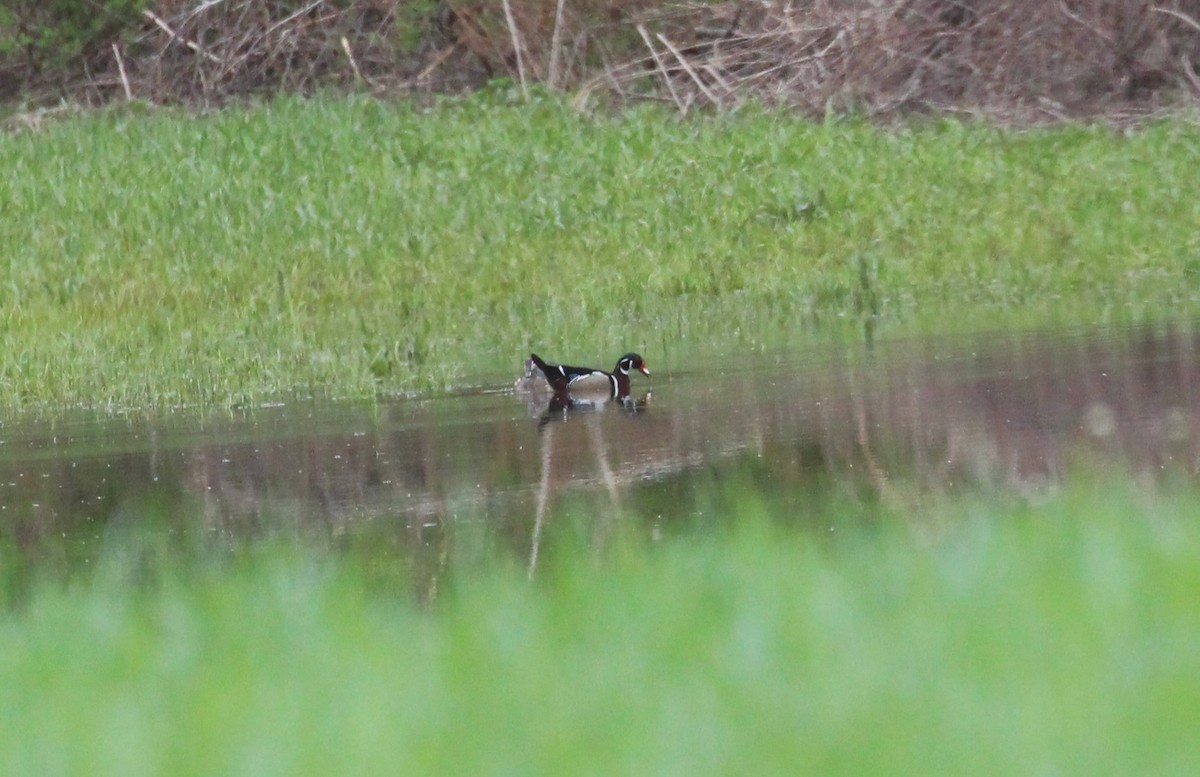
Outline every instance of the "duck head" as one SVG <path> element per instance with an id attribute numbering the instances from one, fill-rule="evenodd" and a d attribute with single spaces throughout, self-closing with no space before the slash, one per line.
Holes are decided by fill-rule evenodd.
<path id="1" fill-rule="evenodd" d="M 634 352 L 630 352 L 622 356 L 618 361 L 613 373 L 619 373 L 623 375 L 628 375 L 631 370 L 636 370 L 647 376 L 651 375 L 650 371 L 645 361 L 642 356 Z"/>

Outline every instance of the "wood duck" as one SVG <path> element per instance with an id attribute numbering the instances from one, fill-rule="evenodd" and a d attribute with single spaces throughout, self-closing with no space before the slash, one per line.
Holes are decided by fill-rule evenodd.
<path id="1" fill-rule="evenodd" d="M 627 399 L 631 393 L 629 371 L 636 370 L 647 376 L 651 374 L 643 357 L 636 353 L 629 352 L 621 356 L 612 372 L 588 367 L 578 367 L 547 363 L 536 354 L 530 354 L 530 360 L 542 373 L 556 395 L 578 399 L 602 401 L 609 399 Z"/>

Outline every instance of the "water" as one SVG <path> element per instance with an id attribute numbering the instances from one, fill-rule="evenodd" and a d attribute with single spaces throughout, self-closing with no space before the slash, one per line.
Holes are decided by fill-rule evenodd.
<path id="1" fill-rule="evenodd" d="M 534 570 L 563 543 L 601 545 L 617 534 L 652 541 L 665 533 L 695 531 L 737 517 L 737 507 L 721 498 L 731 483 L 801 529 L 836 530 L 836 517 L 812 507 L 834 498 L 868 504 L 916 506 L 951 494 L 982 493 L 1005 499 L 1039 499 L 1061 487 L 1079 461 L 1124 473 L 1145 485 L 1193 478 L 1200 463 L 1200 337 L 1188 323 L 1134 328 L 1008 333 L 712 356 L 702 363 L 665 371 L 649 355 L 655 378 L 634 380 L 635 407 L 610 406 L 587 412 L 545 412 L 545 396 L 515 391 L 508 382 L 459 395 L 379 403 L 292 403 L 206 418 L 179 413 L 156 419 L 75 414 L 48 421 L 9 420 L 0 427 L 0 556 L 10 575 L 73 574 L 138 539 L 143 553 L 206 552 L 231 554 L 266 542 L 297 543 L 335 553 L 351 553 L 431 594 L 452 571 L 499 555 Z"/>

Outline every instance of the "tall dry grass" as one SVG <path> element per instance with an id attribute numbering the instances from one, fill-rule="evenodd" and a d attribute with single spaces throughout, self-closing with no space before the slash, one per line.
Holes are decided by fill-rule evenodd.
<path id="1" fill-rule="evenodd" d="M 875 116 L 934 111 L 967 112 L 1024 121 L 1103 115 L 1146 115 L 1200 97 L 1200 0 L 795 0 L 674 3 L 648 0 L 156 0 L 139 16 L 135 27 L 92 42 L 78 61 L 47 70 L 19 47 L 0 54 L 0 99 L 62 96 L 95 104 L 131 98 L 206 106 L 257 94 L 355 88 L 388 95 L 468 92 L 500 77 L 511 78 L 526 95 L 534 84 L 577 91 L 582 102 L 667 101 L 684 112 L 702 108 L 726 109 L 750 101 L 788 105 L 810 114 L 850 111 Z M 21 18 L 0 25 L 0 38 L 20 27 Z"/>

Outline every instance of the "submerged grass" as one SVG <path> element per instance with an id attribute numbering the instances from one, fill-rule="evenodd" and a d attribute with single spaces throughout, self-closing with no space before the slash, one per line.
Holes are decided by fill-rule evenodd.
<path id="1" fill-rule="evenodd" d="M 530 345 L 577 360 L 606 358 L 630 347 L 661 353 L 669 343 L 703 342 L 715 348 L 757 343 L 816 325 L 869 314 L 893 320 L 933 309 L 1051 307 L 1082 300 L 1093 309 L 1152 311 L 1195 301 L 1200 214 L 1200 131 L 1185 119 L 1152 124 L 1132 132 L 1077 126 L 1022 132 L 948 121 L 880 129 L 849 119 L 816 124 L 758 111 L 685 123 L 650 108 L 615 117 L 582 117 L 552 99 L 518 108 L 486 95 L 423 109 L 359 99 L 278 102 L 199 117 L 111 110 L 0 140 L 0 405 L 152 406 L 252 401 L 287 393 L 345 396 L 440 388 L 514 369 Z"/>
<path id="2" fill-rule="evenodd" d="M 530 585 L 519 571 L 490 565 L 427 609 L 365 581 L 361 568 L 284 553 L 132 587 L 119 575 L 99 574 L 89 585 L 39 585 L 24 603 L 0 616 L 0 774 L 177 775 L 200 774 L 897 774 L 1184 774 L 1199 760 L 1200 691 L 1200 512 L 1192 495 L 1155 496 L 1110 489 L 1075 489 L 1034 507 L 961 502 L 937 508 L 919 524 L 944 527 L 931 535 L 890 519 L 833 534 L 785 531 L 752 500 L 720 530 L 622 546 L 596 564 L 565 557 Z"/>

